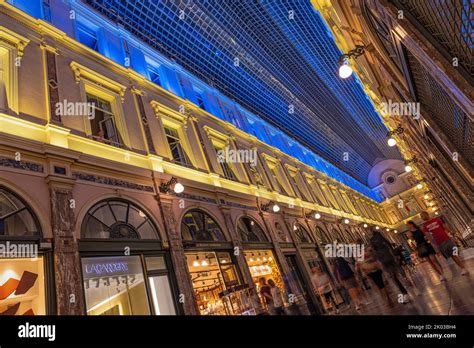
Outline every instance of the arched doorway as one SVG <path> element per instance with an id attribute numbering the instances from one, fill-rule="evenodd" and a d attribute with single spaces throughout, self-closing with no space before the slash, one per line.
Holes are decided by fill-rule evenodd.
<path id="1" fill-rule="evenodd" d="M 195 296 L 197 306 L 201 315 L 231 315 L 252 314 L 253 310 L 250 300 L 248 285 L 243 285 L 241 276 L 238 271 L 231 243 L 227 241 L 224 232 L 214 218 L 206 212 L 200 209 L 192 209 L 184 214 L 181 223 L 181 234 L 188 270 L 191 277 L 191 281 Z"/>
<path id="2" fill-rule="evenodd" d="M 178 306 L 175 299 L 176 287 L 170 273 L 171 268 L 168 254 L 163 251 L 158 230 L 151 216 L 137 205 L 124 199 L 110 198 L 97 203 L 88 210 L 81 224 L 81 239 L 79 243 L 79 249 L 81 253 L 82 272 L 86 309 L 87 315 L 172 315 L 176 314 Z"/>

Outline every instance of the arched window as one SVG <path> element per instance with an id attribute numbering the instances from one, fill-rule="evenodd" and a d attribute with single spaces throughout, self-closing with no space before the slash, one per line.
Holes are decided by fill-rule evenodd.
<path id="1" fill-rule="evenodd" d="M 111 199 L 100 202 L 91 208 L 87 213 L 81 227 L 81 238 L 120 239 L 157 239 L 159 236 L 157 229 L 147 215 L 135 205 L 125 200 Z"/>
<path id="2" fill-rule="evenodd" d="M 248 217 L 243 217 L 239 219 L 237 228 L 241 237 L 242 241 L 247 242 L 267 242 L 268 240 L 266 237 L 264 232 L 260 226 L 252 219 Z"/>
<path id="3" fill-rule="evenodd" d="M 225 241 L 224 235 L 221 229 L 211 216 L 206 213 L 200 210 L 191 210 L 185 214 L 182 220 L 181 227 L 181 231 L 182 237 L 184 241 Z"/>
<path id="4" fill-rule="evenodd" d="M 293 225 L 293 229 L 298 242 L 301 243 L 311 243 L 311 240 L 307 231 L 303 227 L 301 224 L 297 223 L 296 223 Z"/>
<path id="5" fill-rule="evenodd" d="M 327 244 L 332 242 L 330 237 L 326 231 L 322 228 L 320 226 L 316 226 L 317 235 L 318 235 L 322 244 Z"/>
<path id="6" fill-rule="evenodd" d="M 6 236 L 9 237 L 23 237 L 40 236 L 41 232 L 39 222 L 31 209 L 22 199 L 5 188 L 0 187 L 0 237 Z"/>

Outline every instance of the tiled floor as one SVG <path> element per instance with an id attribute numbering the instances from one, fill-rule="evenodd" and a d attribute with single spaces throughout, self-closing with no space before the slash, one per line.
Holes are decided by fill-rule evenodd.
<path id="1" fill-rule="evenodd" d="M 387 306 L 375 289 L 371 289 L 366 292 L 371 302 L 367 305 L 362 307 L 360 311 L 350 308 L 341 309 L 341 315 L 463 315 L 474 314 L 474 257 L 465 261 L 470 274 L 466 276 L 461 276 L 459 268 L 451 262 L 447 263 L 444 259 L 440 260 L 442 264 L 447 281 L 441 283 L 438 277 L 428 262 L 424 262 L 416 267 L 414 279 L 416 287 L 408 287 L 410 301 L 406 304 L 402 304 L 397 302 L 398 289 L 392 283 L 389 287 L 390 295 L 395 304 L 393 308 Z"/>

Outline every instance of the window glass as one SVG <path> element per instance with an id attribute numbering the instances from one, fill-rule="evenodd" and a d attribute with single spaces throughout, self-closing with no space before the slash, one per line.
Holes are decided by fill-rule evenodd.
<path id="1" fill-rule="evenodd" d="M 165 259 L 163 256 L 154 256 L 152 257 L 146 257 L 146 266 L 148 271 L 162 270 L 166 270 L 167 269 Z"/>
<path id="2" fill-rule="evenodd" d="M 10 192 L 0 187 L 0 236 L 37 236 L 40 232 L 40 228 L 30 209 L 17 197 Z"/>
<path id="3" fill-rule="evenodd" d="M 78 41 L 90 48 L 96 51 L 99 51 L 97 34 L 96 30 L 89 28 L 84 24 L 80 22 L 77 22 L 77 37 Z"/>
<path id="4" fill-rule="evenodd" d="M 226 179 L 237 181 L 237 178 L 231 166 L 227 161 L 225 156 L 220 156 L 219 153 L 224 150 L 223 148 L 215 147 L 214 148 L 216 152 L 217 158 L 223 172 L 223 174 Z"/>
<path id="5" fill-rule="evenodd" d="M 242 217 L 238 223 L 238 228 L 242 241 L 247 242 L 261 242 L 268 241 L 262 229 L 254 220 L 247 217 Z"/>
<path id="6" fill-rule="evenodd" d="M 177 130 L 170 127 L 165 126 L 164 128 L 169 147 L 172 155 L 172 160 L 177 163 L 187 166 L 191 163 L 183 147 Z"/>
<path id="7" fill-rule="evenodd" d="M 146 214 L 132 203 L 125 201 L 110 199 L 98 203 L 87 212 L 81 227 L 81 234 L 83 238 L 126 239 L 157 239 L 159 235 L 157 229 Z"/>
<path id="8" fill-rule="evenodd" d="M 154 310 L 156 315 L 174 315 L 176 314 L 171 290 L 169 280 L 167 275 L 162 275 L 158 276 L 153 276 L 149 277 L 150 290 L 153 302 Z"/>
<path id="9" fill-rule="evenodd" d="M 39 257 L 36 258 L 0 258 L 0 315 L 45 315 L 45 286 L 43 258 Z"/>
<path id="10" fill-rule="evenodd" d="M 94 257 L 82 258 L 82 266 L 84 287 L 87 311 L 87 315 L 145 315 L 150 314 L 143 272 L 141 262 L 139 256 L 122 256 L 118 257 Z"/>
<path id="11" fill-rule="evenodd" d="M 95 140 L 107 143 L 111 145 L 120 145 L 124 143 L 117 129 L 111 104 L 110 102 L 90 94 L 87 94 L 87 103 L 94 105 L 93 110 L 93 118 L 90 118 L 91 137 Z"/>
<path id="12" fill-rule="evenodd" d="M 183 240 L 188 241 L 225 241 L 224 235 L 222 231 L 215 221 L 207 214 L 199 210 L 192 210 L 185 214 L 183 218 L 181 226 L 182 232 L 182 236 Z"/>

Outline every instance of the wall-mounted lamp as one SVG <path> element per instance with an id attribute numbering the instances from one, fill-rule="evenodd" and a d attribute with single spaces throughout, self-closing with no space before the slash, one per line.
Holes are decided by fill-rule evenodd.
<path id="1" fill-rule="evenodd" d="M 265 204 L 261 204 L 261 210 L 264 211 L 268 211 L 271 205 L 272 208 L 272 211 L 276 213 L 280 211 L 280 207 L 273 201 L 269 201 L 269 202 Z"/>
<path id="2" fill-rule="evenodd" d="M 312 218 L 319 219 L 321 218 L 321 214 L 314 211 L 313 211 L 306 213 L 306 218 Z"/>
<path id="3" fill-rule="evenodd" d="M 406 160 L 405 163 L 405 172 L 411 172 L 413 169 L 414 168 L 410 165 L 417 163 L 418 161 L 416 157 L 414 157 L 409 160 Z"/>
<path id="4" fill-rule="evenodd" d="M 387 132 L 387 136 L 388 138 L 387 140 L 388 146 L 392 147 L 396 145 L 397 143 L 396 138 L 395 140 L 394 135 L 400 135 L 404 133 L 404 128 L 400 125 L 398 125 L 394 130 Z"/>
<path id="5" fill-rule="evenodd" d="M 180 183 L 179 183 L 177 178 L 176 177 L 172 177 L 167 183 L 161 183 L 161 185 L 159 187 L 160 192 L 163 193 L 167 193 L 169 192 L 172 185 L 174 185 L 173 191 L 178 194 L 183 192 L 184 190 L 184 186 Z"/>
<path id="6" fill-rule="evenodd" d="M 339 76 L 344 79 L 345 79 L 351 76 L 353 72 L 353 70 L 350 65 L 349 60 L 351 58 L 356 58 L 364 54 L 365 52 L 365 46 L 361 45 L 357 45 L 354 49 L 349 51 L 348 53 L 344 54 L 340 57 L 338 61 L 339 67 Z"/>

